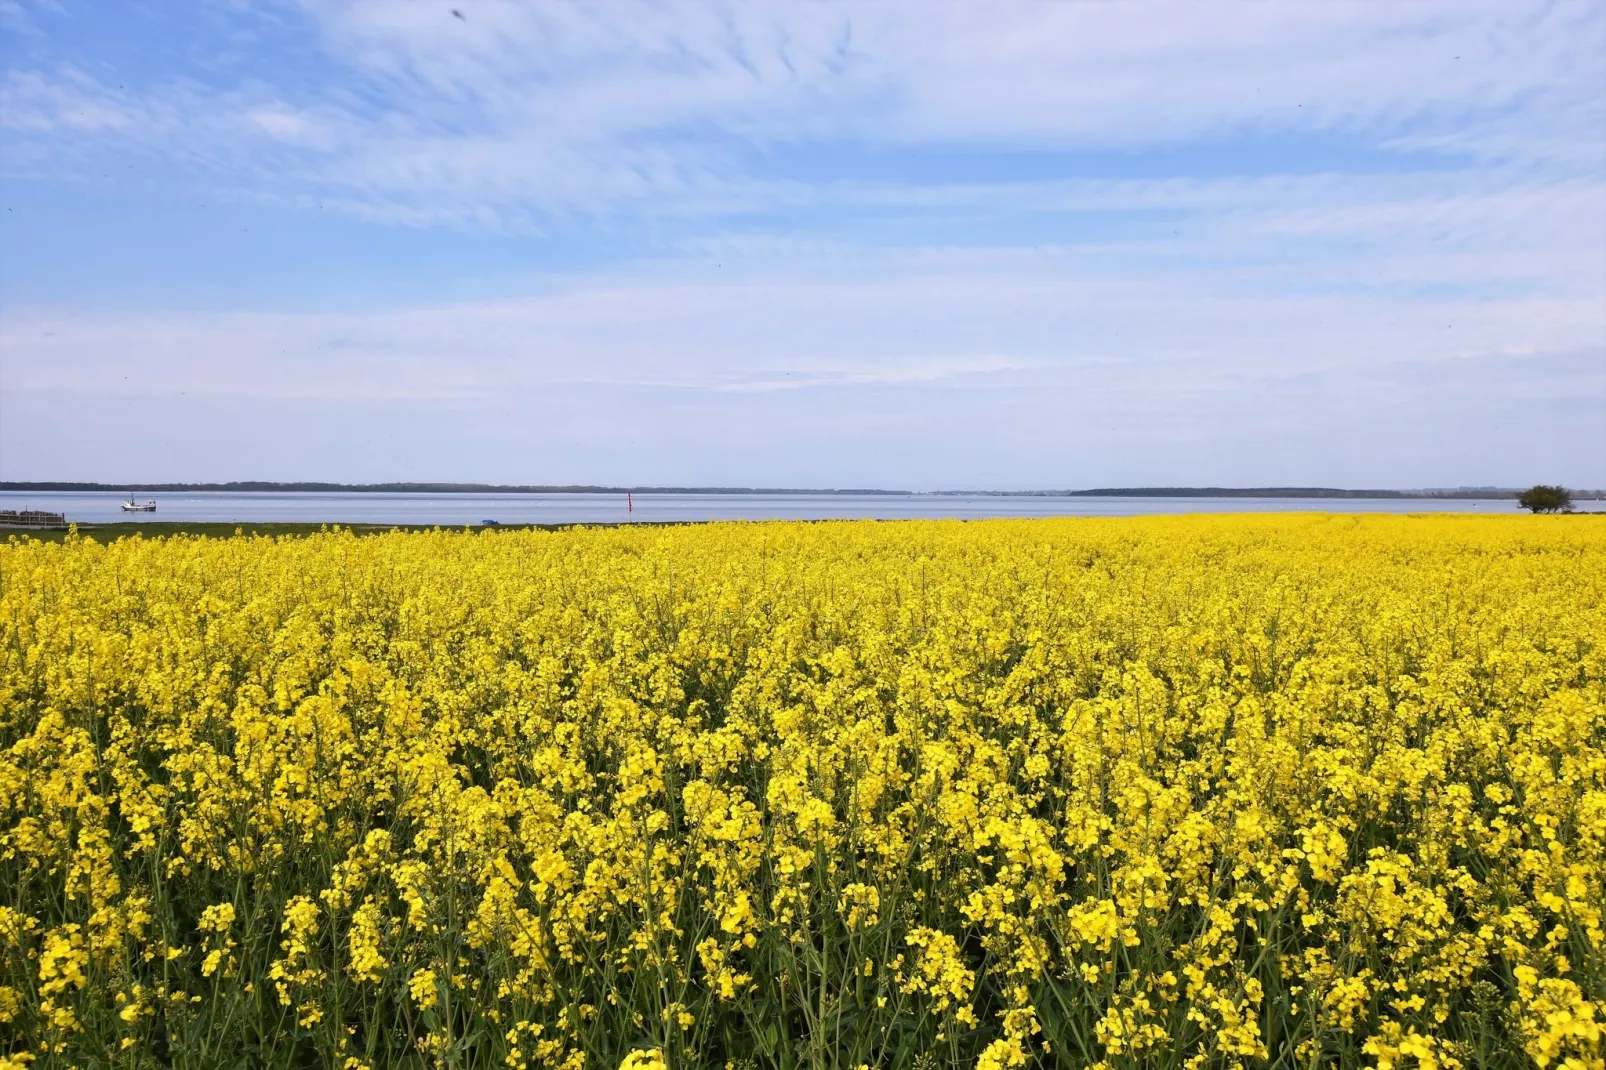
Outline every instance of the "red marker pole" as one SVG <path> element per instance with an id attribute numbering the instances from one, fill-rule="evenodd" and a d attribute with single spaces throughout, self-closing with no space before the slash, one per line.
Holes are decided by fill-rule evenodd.
<path id="1" fill-rule="evenodd" d="M 633 514 L 633 495 L 629 492 L 627 492 L 627 514 Z"/>

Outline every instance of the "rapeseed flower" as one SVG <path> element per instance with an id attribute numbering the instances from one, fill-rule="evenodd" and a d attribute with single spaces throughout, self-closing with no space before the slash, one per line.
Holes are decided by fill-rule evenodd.
<path id="1" fill-rule="evenodd" d="M 1606 1070 L 1606 528 L 1588 518 L 1350 517 L 1308 515 L 927 523 L 743 524 L 550 532 L 322 534 L 306 538 L 11 540 L 0 546 L 0 1066 L 306 1063 L 356 1068 L 417 1064 L 527 1068 L 1184 1066 L 1531 1067 Z"/>

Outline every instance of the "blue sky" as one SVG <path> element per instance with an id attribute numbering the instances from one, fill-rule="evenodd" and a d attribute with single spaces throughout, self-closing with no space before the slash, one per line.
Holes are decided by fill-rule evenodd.
<path id="1" fill-rule="evenodd" d="M 131 480 L 317 479 L 1011 489 L 1146 484 L 1451 486 L 1543 482 L 1606 487 L 1606 6 L 1599 3 L 1230 3 L 569 5 L 455 1 L 167 3 L 0 0 L 0 479 Z"/>

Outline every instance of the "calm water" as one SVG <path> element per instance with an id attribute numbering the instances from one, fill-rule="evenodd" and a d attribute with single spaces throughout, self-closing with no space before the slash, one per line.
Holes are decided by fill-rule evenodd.
<path id="1" fill-rule="evenodd" d="M 137 499 L 156 498 L 159 508 L 153 515 L 120 512 L 121 494 L 109 492 L 39 493 L 0 492 L 0 509 L 34 508 L 64 513 L 72 522 L 175 521 L 329 522 L 464 525 L 489 519 L 504 523 L 608 523 L 628 521 L 693 521 L 722 519 L 951 518 L 1136 515 L 1205 512 L 1277 512 L 1284 511 L 1517 513 L 1515 502 L 1436 499 L 1113 498 L 970 495 L 686 494 L 637 494 L 630 513 L 623 494 L 400 494 L 378 493 L 141 493 Z M 1577 508 L 1600 508 L 1600 502 L 1579 502 Z"/>

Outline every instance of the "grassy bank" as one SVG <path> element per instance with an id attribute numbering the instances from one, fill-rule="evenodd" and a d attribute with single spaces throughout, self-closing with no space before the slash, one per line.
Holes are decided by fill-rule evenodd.
<path id="1" fill-rule="evenodd" d="M 507 523 L 494 525 L 392 524 L 334 523 L 159 521 L 137 522 L 83 523 L 74 525 L 79 534 L 103 543 L 134 535 L 147 538 L 186 535 L 226 538 L 238 534 L 249 536 L 285 536 L 304 537 L 333 530 L 347 531 L 363 536 L 393 532 L 417 532 L 435 530 L 479 532 L 483 530 L 512 531 L 530 530 L 555 531 L 577 528 L 660 527 L 696 526 L 711 521 L 642 521 L 622 523 L 592 523 L 527 524 Z M 11 537 L 61 543 L 68 534 L 68 529 L 53 530 L 0 527 L 0 545 Z M 1569 513 L 1564 515 L 1606 517 L 1606 510 Z M 794 523 L 811 523 L 815 521 L 790 521 Z"/>
<path id="2" fill-rule="evenodd" d="M 124 537 L 141 536 L 146 538 L 179 535 L 200 535 L 223 538 L 237 534 L 272 536 L 305 536 L 336 529 L 349 530 L 361 536 L 396 531 L 459 530 L 555 530 L 576 526 L 571 524 L 427 525 L 388 524 L 364 524 L 153 521 L 149 522 L 120 522 L 74 525 L 79 534 L 104 542 Z M 7 528 L 0 530 L 0 542 L 11 535 L 49 542 L 60 542 L 68 535 L 68 530 L 51 530 Z M 610 525 L 585 525 L 595 527 Z"/>

